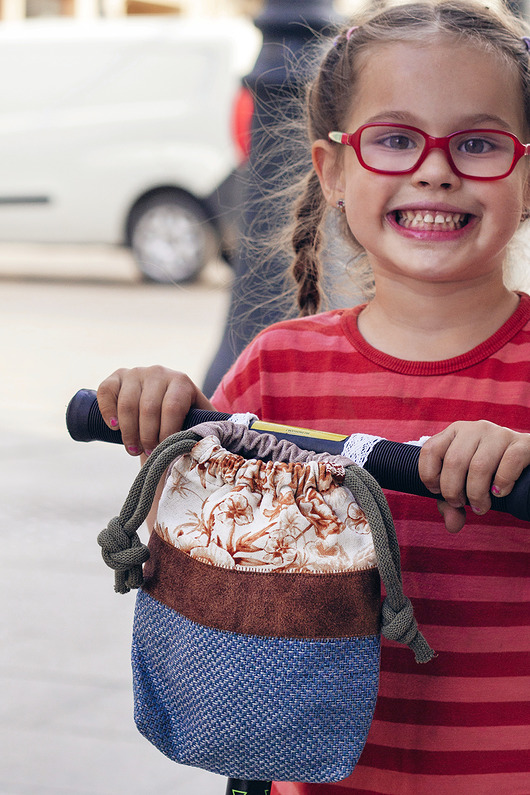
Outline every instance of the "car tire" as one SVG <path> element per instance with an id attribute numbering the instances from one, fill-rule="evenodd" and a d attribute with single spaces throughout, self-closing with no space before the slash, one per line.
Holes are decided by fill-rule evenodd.
<path id="1" fill-rule="evenodd" d="M 216 252 L 217 245 L 216 233 L 204 210 L 198 202 L 186 194 L 170 191 L 166 191 L 148 196 L 137 203 L 131 212 L 128 223 L 128 238 L 133 255 L 143 276 L 147 280 L 167 284 L 193 281 Z"/>

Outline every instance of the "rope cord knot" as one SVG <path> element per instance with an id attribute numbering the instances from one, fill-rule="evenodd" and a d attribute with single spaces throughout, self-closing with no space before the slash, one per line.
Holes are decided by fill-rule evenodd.
<path id="1" fill-rule="evenodd" d="M 416 662 L 421 663 L 429 661 L 435 654 L 429 646 L 420 631 L 414 617 L 412 604 L 408 598 L 404 596 L 404 605 L 397 611 L 392 607 L 388 598 L 383 601 L 382 610 L 382 623 L 381 632 L 388 639 L 407 645 L 414 651 Z"/>
<path id="2" fill-rule="evenodd" d="M 387 639 L 407 644 L 412 641 L 417 633 L 418 629 L 413 613 L 412 604 L 406 596 L 402 608 L 397 611 L 391 606 L 388 599 L 385 599 L 382 606 L 382 632 Z"/>
<path id="3" fill-rule="evenodd" d="M 147 546 L 143 544 L 135 531 L 131 537 L 125 530 L 120 517 L 114 517 L 108 524 L 107 528 L 100 533 L 97 540 L 102 549 L 102 557 L 107 566 L 115 570 L 115 590 L 120 593 L 127 593 L 130 589 L 139 587 L 143 582 L 142 568 L 143 564 L 150 556 Z"/>
<path id="4" fill-rule="evenodd" d="M 136 531 L 146 519 L 153 502 L 158 484 L 164 472 L 174 459 L 183 454 L 189 452 L 201 437 L 193 431 L 183 431 L 169 437 L 160 444 L 147 459 L 134 481 L 119 516 L 111 519 L 106 529 L 100 533 L 97 540 L 102 549 L 102 556 L 105 563 L 115 571 L 115 592 L 124 594 L 135 588 L 139 588 L 143 583 L 142 565 L 149 557 L 149 550 L 141 541 Z"/>

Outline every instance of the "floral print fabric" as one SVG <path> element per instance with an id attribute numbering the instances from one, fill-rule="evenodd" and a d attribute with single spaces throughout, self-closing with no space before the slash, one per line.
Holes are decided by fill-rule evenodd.
<path id="1" fill-rule="evenodd" d="M 165 541 L 200 561 L 217 566 L 244 570 L 325 573 L 364 569 L 376 567 L 376 559 L 370 528 L 364 515 L 348 490 L 340 485 L 345 470 L 328 462 L 286 463 L 246 459 L 223 449 L 215 435 L 199 440 L 190 453 L 176 460 L 170 470 L 159 505 L 155 530 Z"/>

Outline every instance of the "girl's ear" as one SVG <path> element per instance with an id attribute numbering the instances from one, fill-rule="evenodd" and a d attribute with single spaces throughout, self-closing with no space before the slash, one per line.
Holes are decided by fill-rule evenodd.
<path id="1" fill-rule="evenodd" d="M 333 207 L 336 207 L 337 201 L 344 198 L 344 194 L 343 171 L 340 157 L 337 151 L 337 147 L 322 138 L 314 142 L 312 146 L 312 162 L 319 180 L 323 194 L 328 204 Z"/>

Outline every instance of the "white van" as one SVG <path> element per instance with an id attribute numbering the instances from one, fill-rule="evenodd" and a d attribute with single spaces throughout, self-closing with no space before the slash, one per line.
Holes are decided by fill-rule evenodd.
<path id="1" fill-rule="evenodd" d="M 182 281 L 194 277 L 218 244 L 222 250 L 230 246 L 232 182 L 240 157 L 231 130 L 231 114 L 242 76 L 251 71 L 261 45 L 259 33 L 251 23 L 241 19 L 186 19 L 166 17 L 136 17 L 113 20 L 38 19 L 0 25 L 0 241 L 129 244 L 145 277 L 159 281 Z"/>

